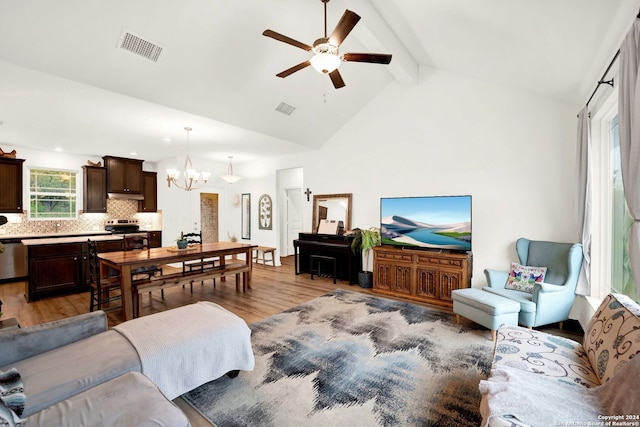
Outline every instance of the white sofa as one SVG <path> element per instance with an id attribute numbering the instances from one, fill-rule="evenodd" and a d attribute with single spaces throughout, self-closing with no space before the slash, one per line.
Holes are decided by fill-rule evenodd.
<path id="1" fill-rule="evenodd" d="M 635 357 L 640 351 L 640 306 L 625 295 L 610 294 L 603 301 L 590 321 L 581 343 L 565 338 L 518 326 L 504 325 L 498 329 L 490 377 L 479 384 L 482 396 L 481 411 L 484 426 L 513 426 L 606 425 L 640 425 L 640 357 Z M 624 422 L 629 424 L 614 424 Z"/>

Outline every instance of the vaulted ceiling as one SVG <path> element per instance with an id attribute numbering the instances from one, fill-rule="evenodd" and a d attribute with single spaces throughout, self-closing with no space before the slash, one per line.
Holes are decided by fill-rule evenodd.
<path id="1" fill-rule="evenodd" d="M 267 28 L 310 45 L 324 33 L 322 0 L 19 0 L 0 0 L 0 149 L 14 146 L 48 149 L 59 147 L 66 152 L 90 155 L 110 154 L 156 161 L 174 157 L 186 148 L 185 126 L 191 126 L 190 143 L 191 156 L 223 161 L 231 154 L 240 162 L 261 156 L 300 152 L 319 147 L 389 84 L 417 86 L 425 69 L 435 68 L 548 97 L 578 108 L 585 102 L 637 13 L 639 3 L 635 0 L 331 0 L 327 5 L 329 33 L 347 8 L 363 17 L 341 47 L 341 52 L 377 52 L 394 54 L 390 65 L 343 63 L 339 69 L 347 86 L 336 91 L 329 78 L 308 67 L 282 80 L 274 75 L 309 58 L 309 53 L 261 35 Z M 163 47 L 157 63 L 118 48 L 124 30 Z M 281 101 L 296 108 L 290 116 L 275 110 Z"/>

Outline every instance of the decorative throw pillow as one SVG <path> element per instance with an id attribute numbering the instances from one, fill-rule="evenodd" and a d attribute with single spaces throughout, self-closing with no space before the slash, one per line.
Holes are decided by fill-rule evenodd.
<path id="1" fill-rule="evenodd" d="M 523 266 L 512 261 L 508 280 L 505 286 L 506 289 L 510 289 L 532 293 L 533 293 L 534 284 L 543 282 L 548 267 Z"/>
<path id="2" fill-rule="evenodd" d="M 26 398 L 24 391 L 23 384 L 20 375 L 16 369 L 14 368 L 4 372 L 0 371 L 0 426 L 12 426 L 21 427 L 25 425 L 25 420 L 20 418 L 24 409 Z"/>
<path id="3" fill-rule="evenodd" d="M 601 382 L 605 383 L 631 359 L 640 354 L 640 314 L 639 305 L 626 295 L 618 294 L 609 294 L 601 303 L 589 323 L 584 335 L 583 346 L 593 367 Z"/>

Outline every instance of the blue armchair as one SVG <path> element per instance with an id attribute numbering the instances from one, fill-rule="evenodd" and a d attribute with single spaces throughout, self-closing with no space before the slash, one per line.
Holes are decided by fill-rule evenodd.
<path id="1" fill-rule="evenodd" d="M 583 258 L 582 245 L 577 243 L 561 243 L 542 241 L 535 241 L 521 238 L 516 241 L 516 250 L 521 264 L 529 266 L 548 267 L 544 282 L 534 285 L 533 293 L 505 288 L 509 273 L 501 271 L 489 269 L 484 270 L 488 285 L 483 290 L 512 299 L 520 303 L 519 324 L 529 328 L 567 320 L 575 298 L 575 291 Z"/>

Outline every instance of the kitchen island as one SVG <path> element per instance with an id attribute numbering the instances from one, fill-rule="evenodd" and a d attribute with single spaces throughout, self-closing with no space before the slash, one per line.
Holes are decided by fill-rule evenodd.
<path id="1" fill-rule="evenodd" d="M 28 278 L 25 293 L 28 302 L 50 297 L 88 291 L 89 289 L 88 247 L 87 243 L 88 239 L 98 241 L 98 252 L 108 252 L 122 249 L 122 235 L 101 233 L 99 234 L 88 234 L 66 235 L 58 237 L 48 236 L 41 238 L 23 239 L 22 243 L 26 249 L 26 261 L 28 268 Z"/>
<path id="2" fill-rule="evenodd" d="M 76 237 L 83 236 L 84 239 L 91 235 L 111 235 L 107 232 L 96 231 L 98 232 L 70 233 L 37 233 L 29 234 L 25 233 L 19 234 L 0 234 L 0 242 L 4 246 L 5 250 L 0 260 L 0 283 L 6 283 L 27 280 L 28 276 L 28 272 L 27 249 L 22 240 L 38 240 L 38 243 L 42 243 L 42 239 L 52 239 Z"/>

